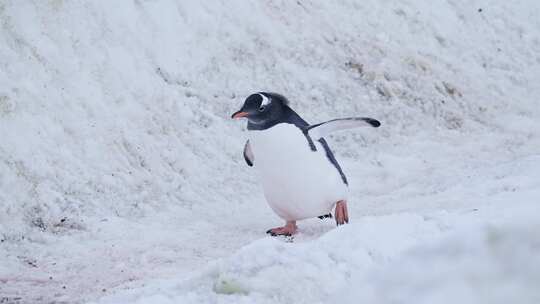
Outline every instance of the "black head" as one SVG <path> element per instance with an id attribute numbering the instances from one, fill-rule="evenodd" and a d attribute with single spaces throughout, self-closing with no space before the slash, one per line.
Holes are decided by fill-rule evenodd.
<path id="1" fill-rule="evenodd" d="M 288 107 L 288 101 L 284 96 L 274 93 L 260 92 L 251 95 L 247 97 L 241 109 L 232 115 L 232 119 L 243 118 L 247 118 L 250 124 L 258 126 L 270 126 L 278 123 L 282 121 Z"/>

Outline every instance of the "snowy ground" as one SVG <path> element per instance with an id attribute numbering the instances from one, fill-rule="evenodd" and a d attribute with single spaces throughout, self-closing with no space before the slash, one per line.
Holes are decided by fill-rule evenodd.
<path id="1" fill-rule="evenodd" d="M 344 1 L 93 1 L 88 3 L 56 1 L 0 1 L 0 303 L 325 303 L 337 301 L 348 303 L 477 303 L 540 302 L 540 214 L 537 207 L 540 187 L 540 1 Z M 291 99 L 293 107 L 310 122 L 355 115 L 375 117 L 383 122 L 381 129 L 365 129 L 334 135 L 330 140 L 350 180 L 352 224 L 335 229 L 331 221 L 312 220 L 300 223 L 300 233 L 292 240 L 266 238 L 263 231 L 281 222 L 267 207 L 252 170 L 242 163 L 243 125 L 228 119 L 249 93 L 261 90 L 279 91 Z"/>
<path id="2" fill-rule="evenodd" d="M 516 301 L 520 303 L 537 303 L 540 299 L 538 284 L 540 280 L 540 225 L 537 203 L 540 192 L 540 155 L 481 170 L 442 192 L 418 198 L 405 199 L 402 203 L 412 206 L 428 205 L 423 200 L 442 201 L 454 205 L 462 204 L 466 207 L 442 211 L 419 210 L 364 216 L 349 225 L 332 230 L 327 224 L 324 229 L 318 229 L 311 225 L 290 243 L 272 238 L 263 238 L 244 247 L 231 256 L 211 265 L 187 280 L 182 278 L 166 281 L 154 281 L 145 288 L 122 293 L 104 299 L 100 303 L 357 303 L 409 303 L 413 298 L 415 303 L 506 303 Z M 467 188 L 472 188 L 483 194 L 477 195 Z"/>

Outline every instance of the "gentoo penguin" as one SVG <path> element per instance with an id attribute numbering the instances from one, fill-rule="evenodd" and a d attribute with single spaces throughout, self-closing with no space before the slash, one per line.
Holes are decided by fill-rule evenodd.
<path id="1" fill-rule="evenodd" d="M 380 122 L 371 118 L 359 117 L 336 119 L 321 123 L 310 125 L 289 107 L 289 102 L 285 97 L 276 93 L 260 92 L 248 96 L 240 110 L 231 115 L 233 119 L 246 118 L 249 137 L 244 147 L 244 157 L 247 164 L 256 168 L 262 184 L 265 197 L 272 210 L 286 222 L 285 226 L 270 229 L 266 232 L 273 235 L 293 235 L 297 231 L 296 221 L 314 217 L 329 217 L 331 209 L 335 206 L 334 216 L 338 226 L 349 222 L 347 207 L 348 183 L 347 179 L 324 137 L 330 132 L 362 126 L 380 127 Z"/>

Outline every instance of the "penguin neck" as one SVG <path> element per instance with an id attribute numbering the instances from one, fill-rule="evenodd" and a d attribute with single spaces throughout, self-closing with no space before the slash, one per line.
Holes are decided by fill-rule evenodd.
<path id="1" fill-rule="evenodd" d="M 265 130 L 270 128 L 278 124 L 283 123 L 288 123 L 293 124 L 302 129 L 310 125 L 306 121 L 299 116 L 296 112 L 286 105 L 283 105 L 283 112 L 279 119 L 269 121 L 259 124 L 255 124 L 248 121 L 247 129 L 251 131 L 254 130 Z"/>

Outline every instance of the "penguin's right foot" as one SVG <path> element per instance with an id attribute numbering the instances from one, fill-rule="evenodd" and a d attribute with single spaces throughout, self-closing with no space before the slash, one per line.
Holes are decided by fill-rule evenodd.
<path id="1" fill-rule="evenodd" d="M 342 200 L 336 203 L 335 210 L 335 217 L 336 223 L 338 226 L 349 222 L 348 212 L 347 208 L 347 204 L 346 201 Z"/>
<path id="2" fill-rule="evenodd" d="M 291 236 L 296 233 L 297 230 L 296 221 L 287 221 L 285 226 L 269 229 L 266 233 L 271 235 L 272 236 L 277 236 L 281 235 L 286 236 Z"/>

